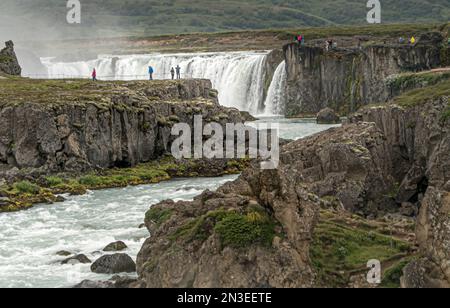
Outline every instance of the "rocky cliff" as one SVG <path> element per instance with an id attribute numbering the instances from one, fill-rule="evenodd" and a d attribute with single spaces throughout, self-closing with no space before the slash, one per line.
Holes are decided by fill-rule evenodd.
<path id="1" fill-rule="evenodd" d="M 21 73 L 21 68 L 18 62 L 14 49 L 14 45 L 12 41 L 9 41 L 5 43 L 6 47 L 4 49 L 0 50 L 0 73 L 19 76 Z"/>
<path id="2" fill-rule="evenodd" d="M 442 48 L 443 37 L 440 32 L 424 34 L 416 45 L 371 45 L 360 48 L 340 48 L 328 51 L 320 47 L 309 47 L 296 44 L 290 44 L 284 47 L 288 79 L 288 99 L 286 109 L 287 115 L 291 116 L 304 113 L 314 114 L 326 107 L 330 107 L 343 114 L 348 114 L 355 111 L 361 106 L 388 100 L 390 96 L 389 90 L 386 86 L 386 80 L 388 76 L 403 72 L 428 70 L 439 66 L 444 63 Z"/>
<path id="3" fill-rule="evenodd" d="M 260 170 L 257 164 L 245 171 L 237 181 L 227 184 L 214 193 L 206 192 L 191 202 L 165 201 L 151 208 L 146 216 L 146 224 L 151 236 L 144 244 L 137 260 L 139 279 L 139 287 L 290 287 L 333 286 L 338 279 L 341 284 L 357 286 L 345 273 L 362 271 L 368 260 L 374 258 L 392 264 L 393 260 L 412 254 L 407 245 L 392 237 L 383 236 L 370 227 L 370 220 L 364 220 L 362 229 L 370 232 L 358 230 L 354 222 L 350 226 L 342 226 L 342 219 L 330 219 L 330 215 L 322 213 L 323 209 L 333 209 L 356 214 L 360 217 L 389 221 L 389 215 L 412 216 L 420 209 L 417 231 L 422 259 L 409 265 L 405 270 L 404 285 L 428 286 L 430 280 L 441 287 L 448 284 L 450 156 L 449 89 L 447 81 L 430 88 L 423 98 L 414 92 L 387 106 L 366 108 L 354 116 L 343 126 L 286 145 L 282 148 L 279 168 L 275 170 Z M 381 233 L 392 235 L 399 221 L 382 228 Z M 401 103 L 406 98 L 409 104 Z"/>
<path id="4" fill-rule="evenodd" d="M 202 114 L 205 121 L 230 122 L 242 122 L 241 116 L 238 110 L 230 109 L 219 106 L 217 102 L 217 92 L 211 88 L 210 80 L 196 80 L 141 82 L 106 82 L 96 83 L 78 80 L 56 81 L 20 80 L 0 79 L 0 87 L 2 94 L 0 101 L 0 169 L 5 174 L 17 172 L 23 169 L 45 172 L 70 171 L 84 171 L 96 168 L 122 167 L 131 166 L 154 159 L 169 151 L 172 140 L 171 128 L 174 123 L 182 122 L 193 125 L 193 115 Z"/>

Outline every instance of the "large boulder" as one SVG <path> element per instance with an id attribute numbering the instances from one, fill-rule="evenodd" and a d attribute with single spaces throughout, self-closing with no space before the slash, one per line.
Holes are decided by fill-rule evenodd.
<path id="1" fill-rule="evenodd" d="M 91 271 L 95 273 L 102 274 L 107 274 L 128 273 L 132 273 L 136 271 L 136 265 L 132 258 L 126 254 L 114 254 L 112 255 L 107 255 L 103 256 L 93 263 L 91 267 Z"/>
<path id="2" fill-rule="evenodd" d="M 126 244 L 125 243 L 121 241 L 116 241 L 118 242 L 111 243 L 104 248 L 103 251 L 108 252 L 113 252 L 120 251 L 124 250 L 128 248 Z"/>
<path id="3" fill-rule="evenodd" d="M 21 74 L 21 68 L 18 62 L 16 54 L 14 50 L 14 45 L 12 41 L 9 41 L 5 43 L 6 47 L 0 51 L 0 73 L 4 73 L 9 75 L 13 75 L 20 76 Z"/>
<path id="4" fill-rule="evenodd" d="M 336 124 L 341 123 L 341 119 L 340 118 L 334 110 L 330 108 L 325 108 L 320 111 L 317 116 L 317 124 Z"/>

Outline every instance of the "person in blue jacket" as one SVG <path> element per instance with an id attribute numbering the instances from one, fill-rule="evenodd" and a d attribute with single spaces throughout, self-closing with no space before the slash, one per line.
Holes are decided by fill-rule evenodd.
<path id="1" fill-rule="evenodd" d="M 149 79 L 152 80 L 153 80 L 153 76 L 154 70 L 152 66 L 150 66 L 148 67 Z"/>

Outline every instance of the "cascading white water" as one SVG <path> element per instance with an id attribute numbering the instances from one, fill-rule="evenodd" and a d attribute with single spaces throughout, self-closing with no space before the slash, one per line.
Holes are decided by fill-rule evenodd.
<path id="1" fill-rule="evenodd" d="M 222 52 L 220 53 L 166 54 L 132 55 L 121 56 L 101 55 L 98 59 L 84 62 L 62 63 L 54 63 L 51 58 L 42 59 L 43 64 L 48 68 L 48 78 L 72 78 L 89 77 L 94 67 L 97 71 L 98 79 L 115 80 L 132 80 L 148 78 L 148 66 L 151 65 L 154 69 L 154 79 L 171 79 L 170 73 L 171 67 L 181 66 L 182 78 L 203 78 L 211 80 L 213 87 L 219 91 L 219 100 L 222 105 L 235 108 L 255 114 L 263 112 L 265 65 L 267 52 Z"/>
<path id="2" fill-rule="evenodd" d="M 270 86 L 268 92 L 267 97 L 264 104 L 265 107 L 264 111 L 264 115 L 268 116 L 275 115 L 283 115 L 286 101 L 286 85 L 287 79 L 286 68 L 286 64 L 284 60 L 277 68 L 275 72 Z"/>

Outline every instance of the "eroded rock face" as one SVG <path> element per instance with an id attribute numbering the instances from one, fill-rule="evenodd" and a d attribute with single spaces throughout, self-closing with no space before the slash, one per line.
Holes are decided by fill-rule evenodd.
<path id="1" fill-rule="evenodd" d="M 216 193 L 206 192 L 192 202 L 178 202 L 166 201 L 152 208 L 147 215 L 146 224 L 151 234 L 138 256 L 137 265 L 140 281 L 147 287 L 309 287 L 314 285 L 315 277 L 309 257 L 309 247 L 322 197 L 333 196 L 346 208 L 355 212 L 374 213 L 390 205 L 382 199 L 375 200 L 391 188 L 390 177 L 389 148 L 383 135 L 374 124 L 358 123 L 331 130 L 308 138 L 290 143 L 283 147 L 280 166 L 275 170 L 260 170 L 257 164 L 246 170 L 237 181 L 224 185 Z M 270 240 L 254 230 L 260 225 L 254 221 L 260 221 L 266 227 L 270 228 Z M 247 234 L 260 234 L 247 243 Z"/>
<path id="2" fill-rule="evenodd" d="M 336 205 L 340 208 L 367 217 L 382 216 L 387 213 L 404 213 L 412 217 L 420 210 L 417 234 L 423 257 L 407 266 L 403 280 L 404 286 L 447 286 L 449 269 L 449 191 L 450 186 L 449 123 L 440 118 L 448 104 L 448 98 L 443 98 L 406 109 L 395 105 L 364 109 L 341 128 L 335 128 L 308 138 L 289 143 L 282 147 L 279 168 L 275 170 L 261 170 L 256 162 L 236 181 L 225 185 L 214 193 L 207 191 L 192 202 L 165 201 L 153 207 L 146 215 L 146 225 L 151 234 L 140 251 L 137 262 L 140 287 L 304 287 L 315 285 L 316 277 L 309 255 L 309 250 L 320 206 Z M 411 181 L 412 172 L 427 180 Z"/>
<path id="3" fill-rule="evenodd" d="M 355 111 L 360 107 L 367 104 L 384 102 L 389 99 L 389 91 L 386 85 L 386 78 L 391 75 L 406 71 L 416 71 L 427 70 L 441 65 L 440 49 L 441 44 L 429 43 L 436 41 L 436 36 L 430 38 L 414 46 L 389 46 L 385 45 L 373 46 L 361 49 L 341 49 L 328 52 L 319 47 L 303 47 L 299 48 L 298 44 L 291 44 L 284 47 L 288 79 L 287 85 L 288 97 L 286 108 L 286 115 L 293 116 L 300 114 L 315 114 L 325 107 L 331 107 L 341 114 L 348 114 Z M 444 38 L 438 33 L 440 41 Z"/>
<path id="4" fill-rule="evenodd" d="M 0 51 L 0 73 L 4 73 L 10 75 L 20 76 L 21 74 L 21 68 L 18 62 L 15 51 L 14 50 L 14 45 L 12 41 L 9 41 L 5 43 L 6 47 Z"/>
<path id="5" fill-rule="evenodd" d="M 362 110 L 356 117 L 358 121 L 370 121 L 375 123 L 383 132 L 388 142 L 394 165 L 395 176 L 398 180 L 400 185 L 396 193 L 397 202 L 406 205 L 412 210 L 411 203 L 418 210 L 416 237 L 420 248 L 421 257 L 405 267 L 402 285 L 409 288 L 420 287 L 450 287 L 450 151 L 450 122 L 441 117 L 449 104 L 448 96 L 440 99 L 431 101 L 426 104 L 408 108 L 401 108 L 396 106 L 373 107 Z"/>
<path id="6" fill-rule="evenodd" d="M 75 94 L 71 94 L 62 102 L 35 102 L 30 98 L 31 102 L 12 104 L 0 104 L 0 165 L 21 169 L 29 168 L 43 172 L 80 172 L 98 168 L 122 167 L 131 166 L 154 159 L 170 151 L 171 144 L 176 137 L 171 135 L 171 129 L 174 124 L 180 122 L 193 126 L 194 115 L 203 115 L 204 122 L 215 121 L 222 123 L 239 123 L 243 121 L 238 110 L 226 108 L 218 105 L 216 98 L 210 97 L 211 83 L 206 80 L 186 80 L 157 87 L 137 82 L 122 86 L 118 95 L 116 85 L 99 85 L 99 93 L 94 100 L 81 103 L 77 101 Z M 108 93 L 109 88 L 117 93 L 113 94 Z M 62 98 L 55 95 L 55 100 Z"/>

